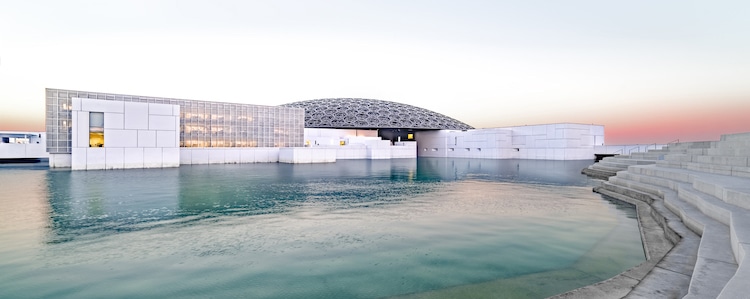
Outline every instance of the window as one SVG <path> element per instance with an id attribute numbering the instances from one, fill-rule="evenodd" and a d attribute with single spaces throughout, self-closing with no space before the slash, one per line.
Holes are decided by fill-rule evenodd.
<path id="1" fill-rule="evenodd" d="M 89 147 L 104 147 L 104 134 L 103 123 L 104 121 L 103 112 L 89 112 Z"/>
<path id="2" fill-rule="evenodd" d="M 407 139 L 409 140 L 413 140 L 414 138 L 414 134 L 412 133 L 408 133 L 407 135 Z"/>

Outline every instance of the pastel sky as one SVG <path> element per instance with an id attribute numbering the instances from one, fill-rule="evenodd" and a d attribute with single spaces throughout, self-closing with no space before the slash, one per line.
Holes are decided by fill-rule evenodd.
<path id="1" fill-rule="evenodd" d="M 588 0 L 548 1 L 337 0 L 201 1 L 72 1 L 25 1 L 0 1 L 0 130 L 44 131 L 44 87 L 267 105 L 276 105 L 303 100 L 336 97 L 374 98 L 414 105 L 442 113 L 479 128 L 567 122 L 605 125 L 606 144 L 665 143 L 675 140 L 717 140 L 721 134 L 750 131 L 750 1 L 701 0 L 617 1 Z"/>

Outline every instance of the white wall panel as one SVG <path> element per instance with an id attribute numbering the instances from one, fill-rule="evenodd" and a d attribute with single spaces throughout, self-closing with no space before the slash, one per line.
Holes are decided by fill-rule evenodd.
<path id="1" fill-rule="evenodd" d="M 225 156 L 224 154 L 225 163 L 230 164 L 240 163 L 240 150 L 235 148 L 225 149 Z"/>
<path id="2" fill-rule="evenodd" d="M 191 155 L 192 155 L 191 159 L 191 163 L 194 164 L 208 164 L 209 162 L 209 149 L 203 148 L 199 148 L 201 149 L 191 149 Z"/>
<path id="3" fill-rule="evenodd" d="M 225 160 L 224 153 L 224 151 L 217 148 L 216 149 L 212 148 L 213 149 L 209 149 L 208 153 L 209 157 L 209 164 L 223 164 Z"/>
<path id="4" fill-rule="evenodd" d="M 124 147 L 133 148 L 138 147 L 138 135 L 136 130 L 128 130 L 108 129 L 104 129 L 104 147 Z"/>
<path id="5" fill-rule="evenodd" d="M 156 131 L 156 145 L 157 147 L 166 148 L 175 148 L 179 146 L 178 144 L 175 144 L 175 136 L 177 135 L 176 131 Z"/>
<path id="6" fill-rule="evenodd" d="M 174 116 L 153 115 L 149 115 L 149 122 L 148 129 L 153 130 L 165 130 L 163 131 L 172 130 L 176 130 Z"/>
<path id="7" fill-rule="evenodd" d="M 179 167 L 180 163 L 180 149 L 175 147 L 171 148 L 163 148 L 162 151 L 162 167 Z"/>
<path id="8" fill-rule="evenodd" d="M 86 169 L 89 170 L 105 169 L 106 163 L 106 152 L 104 148 L 86 148 Z M 106 143 L 106 138 L 105 141 Z"/>
<path id="9" fill-rule="evenodd" d="M 192 151 L 190 149 L 186 148 L 179 148 L 180 159 L 179 163 L 182 165 L 188 165 L 192 164 L 191 159 L 192 155 Z"/>
<path id="10" fill-rule="evenodd" d="M 161 168 L 163 164 L 162 159 L 162 148 L 143 148 L 144 156 L 143 160 L 144 168 Z"/>
<path id="11" fill-rule="evenodd" d="M 116 101 L 109 101 L 103 100 L 89 99 L 81 98 L 81 111 L 105 112 L 124 113 L 124 102 Z"/>
<path id="12" fill-rule="evenodd" d="M 173 105 L 166 104 L 150 103 L 148 104 L 149 114 L 152 115 L 160 115 L 173 116 Z"/>
<path id="13" fill-rule="evenodd" d="M 77 122 L 74 122 L 73 125 L 74 126 L 73 131 L 77 131 L 77 136 L 73 136 L 78 140 L 72 143 L 73 147 L 89 148 L 89 112 L 85 111 L 80 111 L 78 112 L 72 112 L 78 115 L 77 118 Z"/>
<path id="14" fill-rule="evenodd" d="M 138 147 L 147 148 L 152 148 L 157 146 L 157 135 L 156 131 L 146 130 L 139 130 L 137 131 L 138 137 Z"/>
<path id="15" fill-rule="evenodd" d="M 105 169 L 120 169 L 124 168 L 124 148 L 105 148 L 105 154 L 106 152 L 105 160 L 106 158 L 105 165 Z"/>
<path id="16" fill-rule="evenodd" d="M 124 114 L 122 113 L 104 113 L 104 128 L 107 129 L 123 129 L 124 127 Z"/>
<path id="17" fill-rule="evenodd" d="M 144 103 L 126 102 L 124 104 L 124 128 L 129 129 L 148 129 L 148 104 Z"/>
<path id="18" fill-rule="evenodd" d="M 240 152 L 240 163 L 254 163 L 256 162 L 255 157 L 255 153 L 254 149 L 250 148 L 248 149 L 241 149 Z"/>
<path id="19" fill-rule="evenodd" d="M 71 159 L 71 169 L 74 170 L 85 170 L 86 168 L 87 154 L 87 149 L 89 148 L 85 148 L 81 147 L 82 148 L 72 148 Z"/>
<path id="20" fill-rule="evenodd" d="M 73 97 L 71 103 L 71 110 L 76 111 L 80 111 L 81 109 L 81 98 L 77 98 Z"/>
<path id="21" fill-rule="evenodd" d="M 123 160 L 123 168 L 144 168 L 144 148 L 123 148 L 124 155 Z"/>

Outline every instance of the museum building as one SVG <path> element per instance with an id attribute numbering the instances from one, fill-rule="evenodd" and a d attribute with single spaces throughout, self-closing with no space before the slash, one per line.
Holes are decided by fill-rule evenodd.
<path id="1" fill-rule="evenodd" d="M 460 121 L 426 109 L 399 103 L 370 99 L 342 98 L 303 101 L 277 106 L 266 106 L 68 90 L 46 88 L 46 145 L 50 167 L 68 167 L 74 170 L 177 167 L 181 165 L 273 162 L 292 163 L 311 163 L 334 162 L 339 159 L 380 159 L 432 157 L 548 159 L 555 160 L 590 159 L 595 145 L 603 143 L 603 126 L 575 124 L 558 124 L 488 129 L 476 129 Z"/>

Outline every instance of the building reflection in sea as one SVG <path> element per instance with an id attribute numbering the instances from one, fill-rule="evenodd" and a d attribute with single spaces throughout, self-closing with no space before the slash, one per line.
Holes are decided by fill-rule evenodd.
<path id="1" fill-rule="evenodd" d="M 202 219 L 226 215 L 244 216 L 261 214 L 282 213 L 311 202 L 329 203 L 331 208 L 361 207 L 368 205 L 396 204 L 418 194 L 437 191 L 443 183 L 464 180 L 476 180 L 528 184 L 583 186 L 591 185 L 591 180 L 580 174 L 580 170 L 592 161 L 499 160 L 427 158 L 414 159 L 370 160 L 344 160 L 328 164 L 277 164 L 198 165 L 166 169 L 142 169 L 107 171 L 81 171 L 77 172 L 49 170 L 46 177 L 50 210 L 51 227 L 50 242 L 60 242 L 92 235 L 141 230 L 163 225 L 178 225 Z"/>

